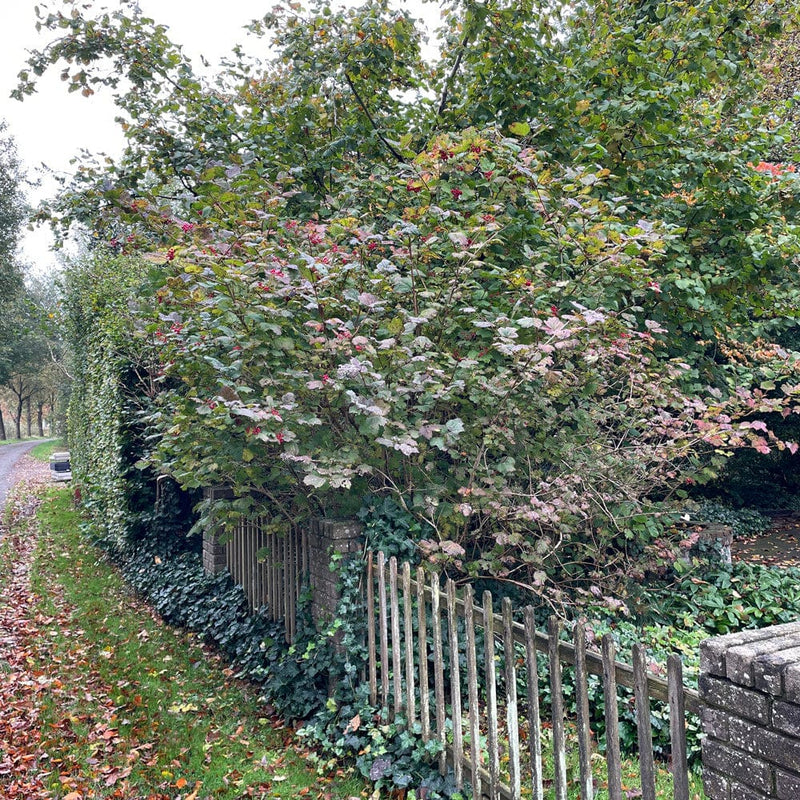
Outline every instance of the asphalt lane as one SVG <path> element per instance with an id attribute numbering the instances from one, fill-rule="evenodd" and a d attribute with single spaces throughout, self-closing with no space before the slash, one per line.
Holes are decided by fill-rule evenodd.
<path id="1" fill-rule="evenodd" d="M 39 439 L 6 445 L 0 445 L 0 518 L 4 510 L 6 498 L 11 485 L 11 475 L 15 464 L 22 456 L 38 444 L 46 440 Z"/>

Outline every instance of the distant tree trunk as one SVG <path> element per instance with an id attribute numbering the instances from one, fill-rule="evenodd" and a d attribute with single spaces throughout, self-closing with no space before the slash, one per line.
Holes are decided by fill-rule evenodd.
<path id="1" fill-rule="evenodd" d="M 3 415 L 2 407 L 0 407 L 0 440 L 6 440 L 7 437 Z"/>
<path id="2" fill-rule="evenodd" d="M 32 438 L 32 416 L 31 399 L 29 395 L 26 401 L 26 412 L 27 430 L 27 434 L 28 438 Z"/>
<path id="3" fill-rule="evenodd" d="M 38 400 L 37 403 L 37 420 L 38 434 L 40 437 L 44 437 L 44 426 L 43 422 L 45 402 L 44 400 Z"/>
<path id="4" fill-rule="evenodd" d="M 17 399 L 15 414 L 15 425 L 16 437 L 18 440 L 22 439 L 22 427 L 21 427 L 24 403 L 23 399 Z"/>

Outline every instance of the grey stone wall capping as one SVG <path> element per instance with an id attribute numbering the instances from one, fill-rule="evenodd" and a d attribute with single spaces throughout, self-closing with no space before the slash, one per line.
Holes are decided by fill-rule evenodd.
<path id="1" fill-rule="evenodd" d="M 701 724 L 706 737 L 702 745 L 704 783 L 708 800 L 800 800 L 800 621 L 754 631 L 747 631 L 708 640 L 701 645 L 701 672 L 699 684 L 701 701 Z"/>
<path id="2" fill-rule="evenodd" d="M 726 662 L 725 656 L 730 649 L 740 646 L 752 646 L 758 649 L 760 643 L 764 645 L 772 639 L 800 633 L 800 621 L 778 625 L 758 630 L 751 630 L 710 638 L 700 644 L 700 668 L 702 673 L 723 677 L 727 677 Z"/>
<path id="3" fill-rule="evenodd" d="M 760 690 L 776 696 L 783 696 L 785 692 L 785 675 L 792 666 L 800 663 L 800 640 L 796 640 L 796 647 L 768 654 L 758 655 L 753 662 L 753 672 L 755 679 L 755 687 Z"/>
<path id="4" fill-rule="evenodd" d="M 800 650 L 800 630 L 798 632 L 742 644 L 730 648 L 725 655 L 726 677 L 735 683 L 745 686 L 754 686 L 758 665 L 762 663 L 776 666 L 781 665 L 785 666 L 797 660 L 797 654 Z M 784 652 L 790 654 L 783 660 L 775 657 Z"/>

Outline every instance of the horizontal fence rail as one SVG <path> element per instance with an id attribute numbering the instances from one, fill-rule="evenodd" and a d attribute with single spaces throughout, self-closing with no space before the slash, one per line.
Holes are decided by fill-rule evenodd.
<path id="1" fill-rule="evenodd" d="M 251 609 L 259 612 L 271 620 L 285 620 L 286 642 L 293 642 L 296 632 L 296 611 L 302 589 L 309 571 L 309 545 L 307 532 L 300 531 L 278 534 L 267 529 L 265 517 L 256 517 L 240 521 L 225 544 L 226 564 L 234 582 L 242 587 Z"/>
<path id="2" fill-rule="evenodd" d="M 585 622 L 576 622 L 570 643 L 562 639 L 562 622 L 551 616 L 546 634 L 536 628 L 533 607 L 524 608 L 519 622 L 507 597 L 496 614 L 491 593 L 484 592 L 479 606 L 469 585 L 458 595 L 454 582 L 418 569 L 413 579 L 410 566 L 379 554 L 367 558 L 368 676 L 371 702 L 420 732 L 424 741 L 437 740 L 441 746 L 439 768 L 443 775 L 451 767 L 457 787 L 478 798 L 519 800 L 524 792 L 536 800 L 545 798 L 544 753 L 549 757 L 547 781 L 556 800 L 567 800 L 570 788 L 584 800 L 594 800 L 593 742 L 590 724 L 589 674 L 599 676 L 602 686 L 606 735 L 605 760 L 609 800 L 623 800 L 618 685 L 634 691 L 642 800 L 655 800 L 655 766 L 652 743 L 650 698 L 667 702 L 669 707 L 674 799 L 689 800 L 685 712 L 698 707 L 698 694 L 684 687 L 680 657 L 669 657 L 666 681 L 648 671 L 644 646 L 633 647 L 631 666 L 617 660 L 615 639 L 607 633 L 602 640 L 602 653 L 587 649 Z M 568 720 L 562 681 L 565 665 L 572 665 L 575 714 Z M 567 762 L 568 744 L 574 742 L 579 765 L 574 777 L 568 778 Z M 545 688 L 550 689 L 546 723 L 539 701 Z"/>

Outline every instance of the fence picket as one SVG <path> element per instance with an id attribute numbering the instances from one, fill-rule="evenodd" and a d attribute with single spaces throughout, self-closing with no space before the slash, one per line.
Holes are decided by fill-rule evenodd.
<path id="1" fill-rule="evenodd" d="M 413 727 L 416 721 L 416 695 L 414 661 L 414 648 L 412 606 L 411 583 L 411 568 L 409 562 L 404 562 L 402 566 L 402 573 L 401 580 L 403 599 L 404 623 L 405 665 L 406 687 L 406 701 L 407 719 L 409 727 Z"/>
<path id="2" fill-rule="evenodd" d="M 673 654 L 668 657 L 667 663 L 669 692 L 669 708 L 673 785 L 673 794 L 674 800 L 689 800 L 688 768 L 686 739 L 685 712 L 683 693 L 683 670 L 681 658 L 678 654 Z"/>
<path id="3" fill-rule="evenodd" d="M 527 688 L 528 722 L 528 737 L 533 800 L 543 800 L 544 794 L 542 768 L 541 732 L 541 724 L 539 704 L 539 689 L 536 638 L 535 612 L 532 606 L 526 606 L 524 611 Z"/>
<path id="4" fill-rule="evenodd" d="M 470 765 L 471 769 L 470 778 L 474 797 L 481 797 L 481 779 L 480 775 L 481 755 L 478 698 L 478 680 L 475 633 L 474 616 L 474 592 L 472 586 L 468 584 L 465 588 L 464 596 L 465 602 L 465 633 L 468 698 L 469 729 L 470 733 Z"/>
<path id="5" fill-rule="evenodd" d="M 424 572 L 420 566 L 417 571 L 416 583 L 417 587 L 418 633 L 419 669 L 420 695 L 420 710 L 422 737 L 424 742 L 428 742 L 430 738 L 430 713 L 428 666 L 427 622 L 427 612 L 425 598 L 425 589 Z"/>
<path id="6" fill-rule="evenodd" d="M 486 682 L 487 728 L 489 767 L 489 800 L 499 800 L 500 794 L 500 770 L 498 732 L 498 720 L 495 667 L 495 648 L 493 602 L 489 590 L 483 592 L 483 614 L 485 646 L 484 651 Z"/>
<path id="7" fill-rule="evenodd" d="M 646 657 L 645 648 L 637 642 L 633 647 L 634 690 L 637 721 L 637 727 L 642 800 L 656 800 L 655 789 L 655 769 L 654 765 L 650 716 L 650 705 L 646 680 Z"/>
<path id="8" fill-rule="evenodd" d="M 433 572 L 431 576 L 432 620 L 434 659 L 434 688 L 436 719 L 436 731 L 437 739 L 441 744 L 442 750 L 439 761 L 439 768 L 442 775 L 446 774 L 446 754 L 445 750 L 446 740 L 445 723 L 446 717 L 444 680 L 440 601 L 440 589 L 439 576 Z"/>
<path id="9" fill-rule="evenodd" d="M 367 617 L 368 657 L 369 655 L 368 667 L 370 704 L 374 707 L 377 703 L 377 680 L 376 657 L 375 622 L 374 583 L 374 560 L 373 553 L 369 552 L 367 559 L 367 571 L 366 594 Z"/>
<path id="10" fill-rule="evenodd" d="M 586 655 L 585 622 L 582 618 L 575 623 L 573 634 L 575 653 L 575 684 L 577 727 L 581 792 L 581 800 L 592 800 L 594 793 L 591 763 L 591 737 L 589 713 L 588 688 L 588 676 L 586 668 Z"/>
<path id="11" fill-rule="evenodd" d="M 562 627 L 561 623 L 555 616 L 551 616 L 548 621 L 548 657 L 550 669 L 551 701 L 553 741 L 554 782 L 556 800 L 567 800 L 566 751 L 564 708 L 559 641 Z"/>
<path id="12" fill-rule="evenodd" d="M 604 699 L 606 734 L 606 758 L 609 800 L 622 800 L 621 775 L 621 761 L 618 716 L 618 701 L 616 677 L 614 666 L 616 656 L 614 640 L 612 634 L 605 634 L 602 639 L 602 652 L 604 668 Z"/>
<path id="13" fill-rule="evenodd" d="M 448 579 L 446 585 L 447 608 L 450 652 L 450 689 L 451 717 L 453 733 L 453 756 L 456 787 L 460 790 L 463 786 L 463 735 L 461 705 L 461 681 L 459 660 L 459 647 L 457 613 L 455 598 L 456 586 L 452 580 Z"/>
<path id="14" fill-rule="evenodd" d="M 520 797 L 521 789 L 519 724 L 518 717 L 517 683 L 516 670 L 516 658 L 512 628 L 512 610 L 510 598 L 504 597 L 502 603 L 503 643 L 504 648 L 507 727 L 509 751 L 509 769 L 510 787 L 514 798 Z"/>
<path id="15" fill-rule="evenodd" d="M 394 697 L 393 702 L 393 712 L 394 718 L 400 714 L 403 706 L 402 685 L 401 654 L 398 584 L 398 574 L 396 557 L 392 556 L 389 563 L 390 573 L 390 607 L 391 629 L 392 671 Z"/>
<path id="16" fill-rule="evenodd" d="M 378 553 L 378 571 L 380 642 L 381 688 L 382 704 L 384 708 L 388 708 L 389 688 L 389 672 L 387 610 L 385 559 L 383 552 Z"/>

